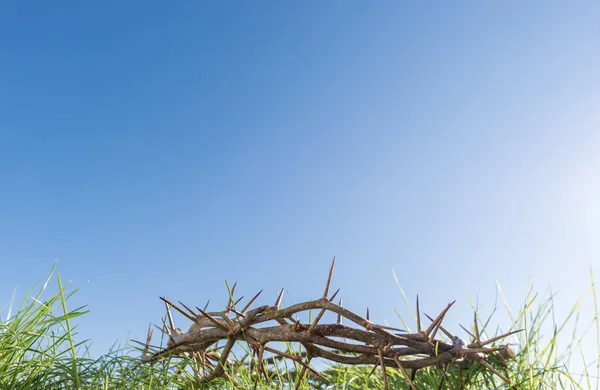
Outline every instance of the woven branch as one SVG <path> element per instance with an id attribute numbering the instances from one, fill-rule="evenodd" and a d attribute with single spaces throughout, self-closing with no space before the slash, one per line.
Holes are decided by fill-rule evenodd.
<path id="1" fill-rule="evenodd" d="M 235 308 L 240 300 L 234 301 L 235 285 L 231 288 L 228 304 L 222 312 L 206 312 L 206 308 L 193 310 L 181 302 L 177 305 L 164 298 L 169 324 L 160 329 L 169 335 L 167 348 L 150 353 L 151 329 L 142 355 L 142 362 L 153 362 L 164 356 L 174 356 L 191 355 L 203 372 L 199 377 L 200 382 L 207 382 L 220 377 L 230 377 L 224 368 L 244 362 L 230 360 L 229 355 L 236 343 L 241 342 L 250 347 L 257 359 L 257 375 L 267 376 L 265 365 L 281 359 L 289 359 L 301 365 L 296 387 L 298 388 L 307 370 L 318 376 L 319 372 L 309 366 L 313 358 L 322 358 L 332 362 L 350 365 L 369 365 L 382 370 L 384 385 L 388 389 L 386 369 L 399 369 L 406 378 L 412 389 L 416 389 L 413 381 L 417 370 L 428 367 L 438 367 L 446 376 L 447 365 L 460 365 L 470 361 L 479 362 L 510 386 L 510 380 L 486 362 L 486 357 L 497 352 L 502 358 L 514 358 L 514 353 L 508 345 L 488 347 L 493 343 L 519 331 L 512 331 L 485 341 L 481 340 L 475 314 L 473 341 L 469 343 L 448 332 L 442 325 L 445 315 L 452 306 L 452 301 L 435 319 L 428 316 L 432 323 L 425 329 L 421 329 L 421 315 L 417 296 L 417 333 L 407 333 L 403 330 L 375 324 L 370 321 L 368 309 L 366 318 L 354 313 L 338 304 L 332 302 L 339 291 L 328 297 L 335 258 L 332 262 L 323 296 L 319 299 L 295 304 L 285 308 L 280 308 L 283 293 L 282 289 L 273 307 L 266 305 L 250 309 L 260 292 L 239 311 Z M 170 309 L 174 309 L 194 322 L 186 333 L 174 327 Z M 277 342 L 298 343 L 306 350 L 299 355 L 272 348 L 268 344 Z M 305 324 L 293 318 L 311 311 L 319 311 L 312 324 Z M 328 311 L 337 315 L 337 323 L 331 324 L 318 323 Z M 450 341 L 445 341 L 435 338 L 440 329 Z M 220 348 L 215 347 L 222 341 L 226 341 L 225 346 Z M 343 320 L 350 322 L 352 326 L 342 324 Z M 263 358 L 266 351 L 271 357 Z"/>

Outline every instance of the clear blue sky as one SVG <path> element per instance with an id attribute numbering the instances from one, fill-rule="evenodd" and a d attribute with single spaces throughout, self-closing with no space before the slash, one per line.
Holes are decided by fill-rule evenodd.
<path id="1" fill-rule="evenodd" d="M 411 300 L 418 292 L 428 313 L 440 310 L 448 301 L 459 299 L 450 323 L 470 321 L 464 292 L 479 296 L 489 310 L 498 279 L 514 305 L 521 303 L 530 277 L 542 290 L 550 282 L 567 307 L 586 290 L 589 265 L 600 263 L 600 6 L 598 2 L 395 2 L 192 2 L 127 1 L 36 3 L 9 1 L 0 7 L 0 302 L 7 302 L 16 286 L 19 297 L 56 262 L 61 277 L 83 287 L 71 305 L 88 304 L 92 312 L 80 321 L 80 335 L 93 338 L 95 353 L 103 352 L 115 341 L 143 337 L 149 322 L 159 323 L 163 310 L 158 295 L 201 306 L 210 297 L 212 310 L 226 303 L 224 280 L 238 281 L 240 293 L 248 297 L 264 287 L 264 302 L 274 301 L 278 289 L 285 285 L 295 302 L 320 295 L 332 256 L 339 260 L 332 286 L 341 288 L 346 306 L 361 312 L 369 304 L 374 319 L 398 325 L 392 309 L 405 307 L 391 273 L 394 269 Z"/>

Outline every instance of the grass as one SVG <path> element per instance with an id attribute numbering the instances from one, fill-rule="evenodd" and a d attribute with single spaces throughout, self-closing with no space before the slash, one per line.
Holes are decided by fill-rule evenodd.
<path id="1" fill-rule="evenodd" d="M 68 300 L 77 291 L 64 284 L 54 270 L 31 289 L 17 309 L 13 309 L 14 299 L 0 313 L 0 389 L 232 389 L 239 388 L 280 389 L 295 388 L 295 372 L 302 368 L 291 362 L 279 361 L 270 371 L 270 380 L 259 378 L 246 366 L 231 367 L 228 379 L 217 380 L 204 387 L 200 386 L 195 378 L 194 366 L 190 360 L 166 358 L 152 365 L 139 363 L 139 351 L 132 346 L 124 349 L 114 349 L 98 359 L 92 359 L 87 351 L 87 340 L 77 340 L 77 326 L 73 326 L 76 318 L 89 312 L 85 307 L 69 308 Z M 555 303 L 556 296 L 550 289 L 544 298 L 530 288 L 521 306 L 515 310 L 508 306 L 499 285 L 497 290 L 504 303 L 503 308 L 497 305 L 486 318 L 482 318 L 483 313 L 477 312 L 479 329 L 489 337 L 515 329 L 524 329 L 516 337 L 516 356 L 512 361 L 490 356 L 490 364 L 500 372 L 509 376 L 516 389 L 599 389 L 600 331 L 596 290 L 593 276 L 590 272 L 590 286 L 587 293 L 573 304 L 572 310 L 560 321 L 556 320 Z M 449 369 L 447 379 L 441 371 L 433 367 L 417 371 L 414 383 L 418 389 L 511 389 L 480 364 L 472 363 L 461 368 L 460 376 L 457 368 Z M 331 366 L 324 371 L 325 380 L 306 379 L 300 387 L 304 389 L 364 389 L 383 388 L 383 379 L 379 370 L 369 377 L 370 367 Z M 409 385 L 400 371 L 387 369 L 388 379 L 391 389 L 408 389 Z M 510 319 L 506 329 L 489 329 L 498 310 L 504 310 Z M 47 289 L 50 283 L 57 283 L 58 293 L 47 298 Z M 580 323 L 584 318 L 587 322 L 583 327 Z M 586 303 L 591 310 L 583 308 Z"/>

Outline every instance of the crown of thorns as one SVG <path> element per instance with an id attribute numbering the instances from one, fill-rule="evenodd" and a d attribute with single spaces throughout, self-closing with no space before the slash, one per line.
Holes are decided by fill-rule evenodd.
<path id="1" fill-rule="evenodd" d="M 478 362 L 510 386 L 510 379 L 490 365 L 485 359 L 496 352 L 503 358 L 514 358 L 514 353 L 507 344 L 496 347 L 490 345 L 520 331 L 516 330 L 502 334 L 485 341 L 481 341 L 475 312 L 473 341 L 469 343 L 450 333 L 442 325 L 445 315 L 455 302 L 451 302 L 434 318 L 425 314 L 431 322 L 426 328 L 422 327 L 418 295 L 416 303 L 417 333 L 409 333 L 404 330 L 376 324 L 370 321 L 368 308 L 365 318 L 343 307 L 341 298 L 337 304 L 333 302 L 338 293 L 339 289 L 329 297 L 330 284 L 335 262 L 333 258 L 322 298 L 281 308 L 284 289 L 281 290 L 273 306 L 266 305 L 250 309 L 262 290 L 240 309 L 236 309 L 244 297 L 234 300 L 236 284 L 230 289 L 228 303 L 222 312 L 206 312 L 208 304 L 202 309 L 197 306 L 193 310 L 181 302 L 177 305 L 163 297 L 159 297 L 165 303 L 168 326 L 163 319 L 163 327 L 158 329 L 169 336 L 166 348 L 150 347 L 153 329 L 149 328 L 148 337 L 142 352 L 141 363 L 152 363 L 165 356 L 191 356 L 197 365 L 198 380 L 203 383 L 222 377 L 235 381 L 225 369 L 244 362 L 230 360 L 229 356 L 236 343 L 245 343 L 256 359 L 256 376 L 263 375 L 268 380 L 266 365 L 277 360 L 288 359 L 301 366 L 296 385 L 297 390 L 308 370 L 317 377 L 322 377 L 320 372 L 310 366 L 311 359 L 322 358 L 339 364 L 372 366 L 371 375 L 377 368 L 381 369 L 385 389 L 389 389 L 386 369 L 399 369 L 412 388 L 416 390 L 414 381 L 417 370 L 428 367 L 438 367 L 448 381 L 446 370 L 450 364 L 460 366 L 466 361 Z M 174 326 L 170 308 L 174 309 L 193 322 L 188 331 L 184 332 Z M 304 349 L 303 353 L 296 354 L 273 348 L 269 343 L 299 343 Z M 314 310 L 319 312 L 311 323 L 301 323 L 297 315 Z M 337 323 L 321 325 L 320 321 L 327 311 L 337 315 Z M 435 339 L 439 331 L 443 332 L 449 341 Z M 225 341 L 224 347 L 218 347 L 219 341 Z M 265 358 L 265 351 L 272 356 Z"/>

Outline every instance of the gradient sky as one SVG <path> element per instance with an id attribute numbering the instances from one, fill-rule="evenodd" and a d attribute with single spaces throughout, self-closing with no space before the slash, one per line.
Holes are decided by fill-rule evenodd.
<path id="1" fill-rule="evenodd" d="M 158 295 L 200 306 L 212 297 L 212 311 L 226 303 L 225 279 L 238 282 L 240 294 L 248 297 L 264 287 L 263 303 L 271 303 L 284 285 L 294 302 L 320 296 L 332 256 L 338 256 L 332 287 L 340 287 L 346 306 L 361 313 L 369 305 L 374 320 L 399 325 L 393 309 L 405 307 L 392 275 L 394 269 L 410 300 L 420 293 L 424 309 L 433 315 L 453 299 L 459 300 L 448 322 L 468 324 L 470 316 L 465 291 L 480 298 L 484 310 L 492 310 L 496 279 L 513 305 L 522 304 L 529 278 L 542 292 L 549 283 L 558 291 L 557 305 L 565 310 L 587 289 L 589 266 L 600 263 L 600 5 L 596 2 L 365 2 L 193 2 L 125 1 L 36 3 L 8 1 L 0 9 L 0 303 L 8 302 L 16 286 L 18 299 L 57 262 L 57 273 L 81 288 L 70 305 L 88 304 L 91 313 L 80 320 L 80 336 L 93 338 L 93 353 L 104 353 L 115 340 L 143 339 L 149 322 L 159 323 L 164 310 Z"/>

